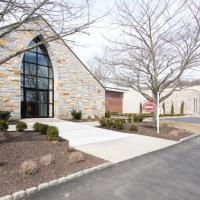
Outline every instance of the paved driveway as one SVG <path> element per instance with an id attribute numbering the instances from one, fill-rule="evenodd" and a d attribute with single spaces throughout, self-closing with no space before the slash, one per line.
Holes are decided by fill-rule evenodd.
<path id="1" fill-rule="evenodd" d="M 178 118 L 168 118 L 165 120 L 169 121 L 182 122 L 191 123 L 200 124 L 200 117 L 182 117 Z"/>
<path id="2" fill-rule="evenodd" d="M 200 200 L 200 137 L 196 137 L 168 148 L 126 161 L 114 166 L 95 173 L 89 174 L 72 181 L 48 190 L 43 191 L 28 200 L 109 200 L 184 200 Z"/>
<path id="3" fill-rule="evenodd" d="M 35 122 L 39 121 L 47 124 L 56 126 L 59 128 L 60 136 L 64 138 L 69 140 L 71 146 L 75 146 L 78 149 L 85 152 L 99 157 L 112 162 L 116 163 L 154 151 L 160 149 L 164 148 L 177 143 L 173 141 L 162 139 L 145 136 L 134 134 L 122 133 L 114 131 L 98 128 L 93 126 L 94 123 L 89 124 L 87 123 L 76 123 L 62 120 L 54 119 L 27 119 L 23 121 L 25 121 L 31 126 Z"/>

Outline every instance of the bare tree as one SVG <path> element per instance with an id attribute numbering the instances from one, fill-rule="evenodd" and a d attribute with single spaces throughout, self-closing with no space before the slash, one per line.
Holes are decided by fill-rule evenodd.
<path id="1" fill-rule="evenodd" d="M 96 78 L 98 80 L 102 83 L 107 82 L 109 80 L 110 72 L 104 65 L 103 63 L 98 60 L 99 59 L 95 57 L 88 61 L 88 64 L 89 68 L 92 73 Z"/>
<path id="2" fill-rule="evenodd" d="M 127 1 L 123 0 L 117 4 L 117 9 L 115 17 L 115 24 L 120 31 L 120 36 L 116 39 L 109 39 L 110 45 L 107 58 L 102 61 L 112 72 L 116 80 L 127 85 L 142 94 L 147 100 L 156 102 L 158 97 L 157 94 L 159 91 L 160 95 L 159 103 L 168 98 L 178 87 L 182 76 L 188 69 L 199 66 L 200 56 L 200 27 L 199 23 L 200 15 L 200 7 L 197 3 L 187 0 L 183 1 L 165 0 L 149 0 L 131 1 L 131 3 L 127 3 Z"/>
<path id="3" fill-rule="evenodd" d="M 0 59 L 0 65 L 6 62 L 12 58 L 26 51 L 34 48 L 39 45 L 43 44 L 63 38 L 70 41 L 69 36 L 80 33 L 87 33 L 86 30 L 90 25 L 94 23 L 98 19 L 90 19 L 89 9 L 91 5 L 89 0 L 81 0 L 79 1 L 69 0 L 8 0 L 1 0 L 0 3 L 0 52 L 7 50 L 6 54 L 1 54 Z M 44 38 L 38 43 L 31 46 L 18 48 L 10 48 L 6 42 L 6 38 L 13 34 L 19 32 L 28 32 L 30 31 L 35 32 L 39 32 L 43 31 Z M 41 26 L 41 20 L 46 21 Z M 37 29 L 34 25 L 32 28 L 32 24 L 37 24 Z M 52 31 L 48 31 L 50 26 Z M 28 24 L 30 26 L 24 26 Z"/>

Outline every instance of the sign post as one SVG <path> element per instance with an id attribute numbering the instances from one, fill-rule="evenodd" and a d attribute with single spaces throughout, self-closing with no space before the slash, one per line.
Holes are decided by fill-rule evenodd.
<path id="1" fill-rule="evenodd" d="M 157 106 L 156 112 L 157 116 L 156 117 L 157 131 L 157 134 L 159 134 L 160 130 L 158 129 L 160 129 L 159 125 L 160 125 L 159 119 L 160 111 L 159 101 L 160 97 L 159 92 L 157 92 L 157 103 L 156 108 Z"/>
<path id="2" fill-rule="evenodd" d="M 157 134 L 159 134 L 160 130 L 160 125 L 159 127 L 160 123 L 159 121 L 160 109 L 159 102 L 160 96 L 158 91 L 157 96 L 157 102 L 147 102 L 143 104 L 143 111 L 149 113 L 155 112 L 156 110 L 156 124 Z"/>

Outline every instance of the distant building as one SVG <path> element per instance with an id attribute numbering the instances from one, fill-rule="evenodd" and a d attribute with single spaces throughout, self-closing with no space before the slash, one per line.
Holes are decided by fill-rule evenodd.
<path id="1" fill-rule="evenodd" d="M 131 88 L 118 86 L 114 84 L 106 84 L 105 89 L 106 87 L 106 110 L 108 110 L 112 112 L 129 113 L 139 113 L 140 111 L 140 103 L 148 102 L 147 101 L 140 93 Z M 184 114 L 191 115 L 199 115 L 200 113 L 200 86 L 194 86 L 192 87 L 186 88 L 179 91 L 175 91 L 172 95 L 163 102 L 160 105 L 160 109 L 162 114 L 163 112 L 162 105 L 165 104 L 165 113 L 170 115 L 171 111 L 171 107 L 173 103 L 174 109 L 174 113 L 176 114 L 180 114 L 181 106 L 182 102 L 184 102 Z"/>

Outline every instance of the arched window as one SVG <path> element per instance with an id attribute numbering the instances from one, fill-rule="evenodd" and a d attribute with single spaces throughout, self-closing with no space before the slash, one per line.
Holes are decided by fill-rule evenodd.
<path id="1" fill-rule="evenodd" d="M 47 51 L 44 45 L 40 45 L 40 46 L 33 49 L 24 53 L 22 64 L 21 75 L 21 117 L 53 117 L 54 113 L 53 114 L 54 108 L 54 90 L 53 71 L 51 62 Z M 37 37 L 28 45 L 32 46 L 40 41 Z"/>

